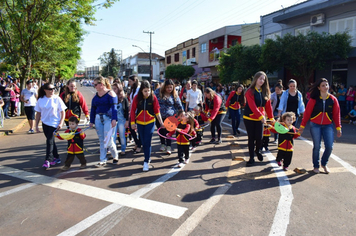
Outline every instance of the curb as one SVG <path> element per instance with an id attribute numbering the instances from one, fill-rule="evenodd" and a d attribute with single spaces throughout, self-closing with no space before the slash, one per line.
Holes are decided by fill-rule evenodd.
<path id="1" fill-rule="evenodd" d="M 13 128 L 8 130 L 12 130 L 13 133 L 18 131 L 20 129 L 26 124 L 27 120 L 25 117 L 20 123 L 20 124 L 17 125 Z M 0 132 L 0 136 L 6 136 L 6 133 L 4 132 Z"/>

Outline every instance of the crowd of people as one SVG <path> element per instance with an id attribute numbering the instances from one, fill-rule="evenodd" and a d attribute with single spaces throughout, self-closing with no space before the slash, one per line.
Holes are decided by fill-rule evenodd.
<path id="1" fill-rule="evenodd" d="M 351 87 L 346 91 L 341 85 L 338 98 L 329 87 L 328 81 L 323 78 L 316 81 L 310 88 L 306 107 L 302 94 L 298 89 L 296 79 L 289 80 L 285 91 L 281 80 L 271 88 L 266 73 L 260 71 L 255 74 L 249 87 L 241 84 L 225 85 L 210 83 L 205 87 L 195 80 L 186 82 L 182 87 L 179 82 L 167 79 L 162 83 L 151 84 L 145 80 L 141 81 L 135 76 L 130 76 L 126 82 L 111 77 L 105 78 L 100 76 L 92 81 L 96 92 L 91 102 L 90 113 L 83 95 L 78 91 L 76 80 L 70 80 L 63 86 L 59 96 L 55 95 L 56 86 L 45 82 L 38 90 L 33 80 L 26 81 L 26 89 L 17 92 L 19 101 L 23 102 L 30 129 L 28 133 L 40 132 L 39 125 L 41 120 L 43 132 L 46 138 L 46 154 L 43 166 L 46 169 L 61 162 L 54 138 L 65 139 L 58 133 L 65 121 L 67 134 L 72 135 L 68 139 L 67 158 L 62 170 L 68 170 L 76 155 L 80 159 L 81 169 L 86 167 L 83 141 L 86 137 L 83 130 L 77 127 L 82 113 L 89 122 L 89 127 L 95 127 L 100 145 L 100 158 L 96 167 L 101 168 L 108 164 L 107 151 L 111 153 L 114 164 L 118 163 L 120 157 L 125 155 L 128 142 L 134 143 L 134 153 L 143 152 L 144 157 L 142 171 L 149 171 L 151 158 L 152 142 L 155 127 L 160 130 L 160 151 L 170 155 L 173 151 L 172 140 L 176 141 L 179 167 L 189 163 L 191 154 L 202 142 L 204 126 L 210 125 L 211 140 L 207 143 L 222 144 L 222 122 L 227 114 L 231 122 L 233 136 L 240 135 L 239 127 L 242 118 L 247 132 L 249 159 L 245 165 L 254 166 L 256 156 L 259 161 L 263 161 L 263 149 L 268 150 L 269 136 L 274 133 L 274 143 L 278 143 L 277 163 L 286 171 L 291 163 L 293 151 L 293 140 L 302 134 L 306 124 L 310 119 L 310 130 L 313 141 L 313 171 L 319 174 L 321 139 L 325 144 L 325 150 L 321 159 L 321 167 L 328 173 L 327 163 L 334 143 L 333 129 L 335 125 L 337 132 L 337 137 L 341 137 L 342 98 L 339 96 L 345 96 L 345 109 L 353 108 L 348 114 L 352 122 L 356 122 L 356 105 L 354 108 L 355 90 Z M 2 80 L 0 105 L 9 119 L 8 108 L 11 103 L 11 91 L 17 91 L 16 79 L 12 82 L 6 79 Z M 164 123 L 172 121 L 172 116 L 178 120 L 172 131 Z M 282 132 L 275 127 L 275 120 L 286 132 Z M 121 152 L 117 150 L 116 140 L 120 143 Z M 297 120 L 303 115 L 300 128 Z"/>

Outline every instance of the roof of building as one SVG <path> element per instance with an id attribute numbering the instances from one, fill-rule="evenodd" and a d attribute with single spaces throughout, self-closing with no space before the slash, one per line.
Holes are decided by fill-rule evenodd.
<path id="1" fill-rule="evenodd" d="M 141 59 L 149 59 L 149 57 L 150 53 L 140 52 L 136 54 L 132 57 L 136 57 L 136 56 Z M 155 53 L 152 53 L 152 59 L 163 59 L 165 58 Z"/>

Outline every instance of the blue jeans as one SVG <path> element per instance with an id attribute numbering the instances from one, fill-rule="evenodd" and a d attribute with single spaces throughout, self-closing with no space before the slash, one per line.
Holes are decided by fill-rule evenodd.
<path id="1" fill-rule="evenodd" d="M 313 161 L 313 167 L 315 168 L 319 168 L 320 151 L 321 145 L 321 140 L 323 137 L 325 148 L 325 149 L 321 159 L 321 164 L 322 166 L 326 166 L 333 149 L 334 135 L 333 124 L 325 125 L 321 125 L 310 122 L 310 130 L 313 142 L 313 153 L 312 157 Z"/>
<path id="2" fill-rule="evenodd" d="M 97 114 L 95 118 L 95 126 L 97 134 L 99 138 L 100 146 L 100 162 L 106 162 L 107 160 L 106 153 L 107 155 L 107 150 L 104 146 L 104 140 L 107 135 L 108 132 L 111 128 L 111 118 L 105 115 L 101 115 Z M 114 132 L 113 137 L 112 135 L 110 143 L 111 142 L 108 147 L 113 158 L 116 159 L 118 158 L 118 155 L 115 142 L 114 141 L 114 134 L 116 137 L 116 132 Z"/>
<path id="3" fill-rule="evenodd" d="M 9 117 L 8 112 L 10 105 L 10 100 L 4 100 L 4 104 L 3 109 L 4 113 L 4 117 Z"/>
<path id="4" fill-rule="evenodd" d="M 154 128 L 155 123 L 153 121 L 152 123 L 145 125 L 143 125 L 137 124 L 137 128 L 141 142 L 143 147 L 144 155 L 144 162 L 149 162 L 151 153 L 151 142 L 154 130 L 155 126 Z"/>
<path id="5" fill-rule="evenodd" d="M 124 152 L 125 152 L 126 148 L 126 143 L 125 130 L 125 126 L 124 126 L 126 121 L 125 118 L 121 117 L 118 117 L 117 125 L 117 129 L 119 133 L 119 135 L 121 146 L 121 151 Z"/>
<path id="6" fill-rule="evenodd" d="M 233 135 L 236 135 L 237 133 L 238 128 L 239 128 L 241 116 L 241 111 L 240 109 L 236 110 L 229 108 L 229 113 L 232 121 L 231 121 L 232 123 Z"/>
<path id="7" fill-rule="evenodd" d="M 346 108 L 347 106 L 346 110 L 347 108 L 346 113 L 348 113 L 352 110 L 353 110 L 354 101 L 346 101 Z"/>

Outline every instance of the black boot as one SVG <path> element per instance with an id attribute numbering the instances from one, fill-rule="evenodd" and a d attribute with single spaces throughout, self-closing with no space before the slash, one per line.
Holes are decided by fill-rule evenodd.
<path id="1" fill-rule="evenodd" d="M 256 154 L 259 161 L 263 161 L 263 155 L 259 152 L 261 151 L 255 151 Z"/>
<path id="2" fill-rule="evenodd" d="M 254 159 L 250 159 L 247 163 L 246 161 L 246 167 L 253 166 L 255 162 L 255 160 Z"/>

